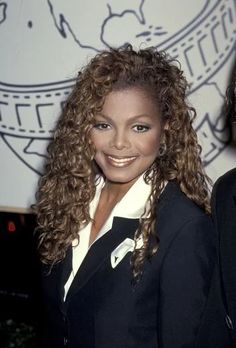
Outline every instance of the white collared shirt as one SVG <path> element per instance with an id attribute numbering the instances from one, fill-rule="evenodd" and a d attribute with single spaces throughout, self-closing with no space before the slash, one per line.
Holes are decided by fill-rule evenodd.
<path id="1" fill-rule="evenodd" d="M 64 287 L 64 300 L 65 300 L 67 293 L 76 274 L 90 247 L 100 238 L 111 229 L 114 216 L 123 217 L 132 219 L 136 219 L 141 217 L 144 212 L 146 203 L 151 192 L 151 185 L 145 183 L 143 176 L 142 174 L 135 183 L 131 187 L 119 202 L 115 206 L 112 211 L 110 215 L 100 230 L 96 237 L 95 241 L 89 246 L 91 227 L 92 223 L 90 222 L 87 226 L 80 230 L 79 235 L 79 244 L 77 240 L 72 241 L 72 271 Z M 101 176 L 98 183 L 96 188 L 96 192 L 94 198 L 90 204 L 90 215 L 93 219 L 97 207 L 102 189 L 105 184 L 104 180 Z"/>

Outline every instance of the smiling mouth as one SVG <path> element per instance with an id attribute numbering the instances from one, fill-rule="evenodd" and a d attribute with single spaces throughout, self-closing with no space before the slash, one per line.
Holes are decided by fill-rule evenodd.
<path id="1" fill-rule="evenodd" d="M 134 162 L 137 157 L 138 156 L 126 157 L 119 157 L 119 158 L 108 155 L 107 154 L 107 159 L 109 163 L 113 166 L 118 167 L 124 167 L 129 165 L 133 162 Z"/>

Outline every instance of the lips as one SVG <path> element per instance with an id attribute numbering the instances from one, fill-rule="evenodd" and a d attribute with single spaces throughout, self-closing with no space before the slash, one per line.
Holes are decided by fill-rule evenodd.
<path id="1" fill-rule="evenodd" d="M 121 157 L 116 157 L 109 155 L 107 155 L 106 158 L 110 165 L 117 167 L 124 167 L 128 166 L 132 163 L 134 162 L 137 157 L 138 156 Z"/>

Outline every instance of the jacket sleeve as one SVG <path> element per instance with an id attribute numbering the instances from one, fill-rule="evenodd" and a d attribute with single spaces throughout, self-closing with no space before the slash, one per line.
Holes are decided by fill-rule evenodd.
<path id="1" fill-rule="evenodd" d="M 159 325 L 158 329 L 159 335 L 159 344 L 160 348 L 192 348 L 196 338 L 206 303 L 214 266 L 216 260 L 215 241 L 215 234 L 211 220 L 208 216 L 203 215 L 189 221 L 183 225 L 170 245 L 163 261 L 160 282 L 160 299 L 158 315 L 159 319 Z"/>

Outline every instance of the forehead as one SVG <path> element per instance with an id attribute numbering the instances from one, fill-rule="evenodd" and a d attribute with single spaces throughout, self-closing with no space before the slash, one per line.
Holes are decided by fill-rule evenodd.
<path id="1" fill-rule="evenodd" d="M 124 113 L 130 115 L 138 113 L 139 114 L 151 114 L 155 113 L 155 114 L 159 113 L 158 103 L 152 95 L 147 90 L 139 88 L 126 88 L 128 89 L 117 90 L 111 91 L 105 98 L 103 109 L 104 113 L 108 112 L 117 113 Z"/>

